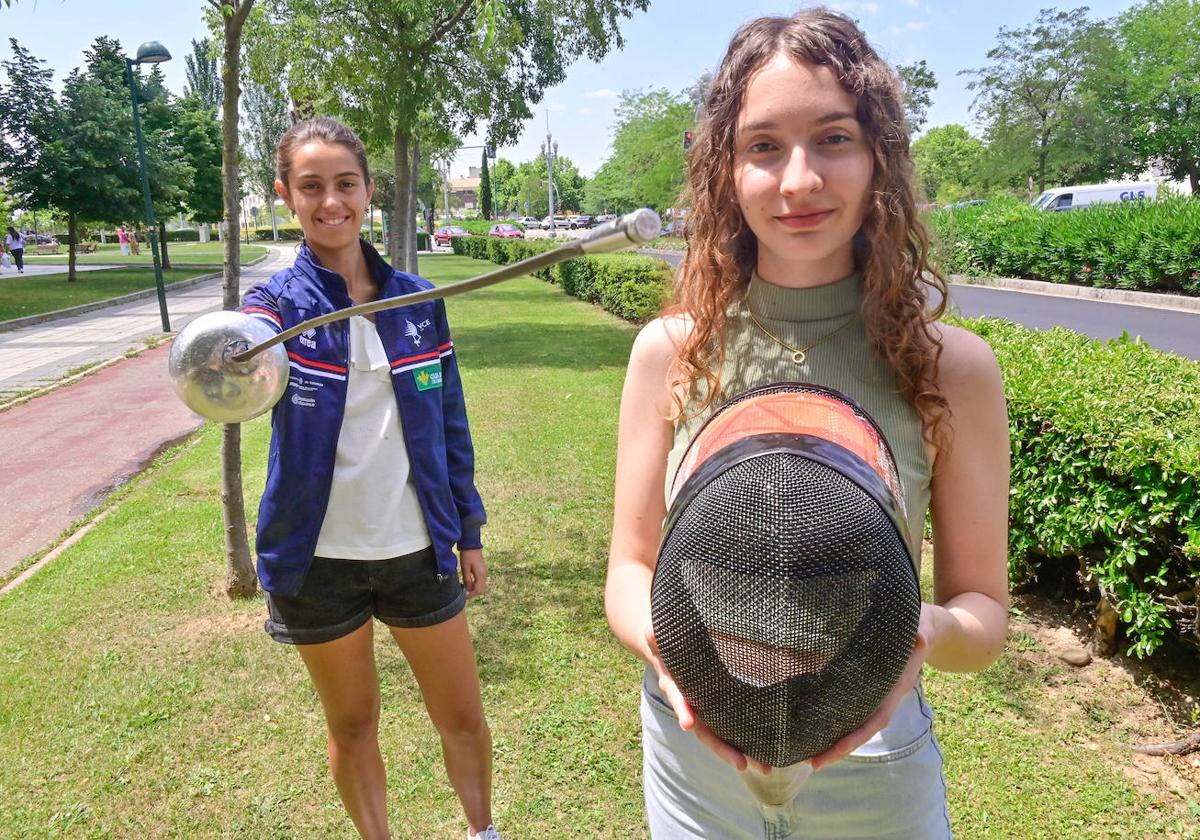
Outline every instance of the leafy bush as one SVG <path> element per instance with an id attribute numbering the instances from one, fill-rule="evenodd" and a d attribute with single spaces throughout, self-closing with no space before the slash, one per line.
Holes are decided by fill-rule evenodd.
<path id="1" fill-rule="evenodd" d="M 934 235 L 934 257 L 943 270 L 954 273 L 1014 277 L 1106 287 L 1200 294 L 1200 199 L 1174 197 L 1157 201 L 1099 205 L 1088 209 L 1061 213 L 1038 210 L 1015 199 L 992 199 L 982 205 L 933 212 L 929 218 Z"/>
<path id="2" fill-rule="evenodd" d="M 298 226 L 289 226 L 279 225 L 278 229 L 279 241 L 298 241 L 303 239 L 303 230 Z M 274 241 L 273 231 L 269 228 L 261 228 L 254 232 L 253 236 L 256 241 Z"/>
<path id="3" fill-rule="evenodd" d="M 1171 631 L 1200 644 L 1200 429 L 1200 363 L 1163 353 L 1126 337 L 1103 343 L 1061 328 L 1037 332 L 1002 320 L 980 319 L 963 323 L 990 343 L 1001 364 L 1008 398 L 1013 457 L 1010 508 L 1010 578 L 1017 584 L 1036 578 L 1040 570 L 1064 564 L 1111 601 L 1123 623 L 1131 653 L 1142 657 L 1154 651 Z"/>
<path id="4" fill-rule="evenodd" d="M 182 229 L 178 230 L 166 230 L 166 240 L 168 243 L 173 242 L 199 242 L 200 233 L 198 229 Z M 115 234 L 113 238 L 115 241 Z"/>
<path id="5" fill-rule="evenodd" d="M 561 285 L 566 292 L 583 300 L 599 304 L 607 310 L 628 321 L 643 322 L 655 316 L 661 307 L 673 271 L 663 260 L 635 254 L 587 256 L 566 261 L 531 273 L 546 281 Z M 546 240 L 507 240 L 483 236 L 452 238 L 451 243 L 455 253 L 501 264 L 509 264 L 556 247 L 556 243 Z"/>

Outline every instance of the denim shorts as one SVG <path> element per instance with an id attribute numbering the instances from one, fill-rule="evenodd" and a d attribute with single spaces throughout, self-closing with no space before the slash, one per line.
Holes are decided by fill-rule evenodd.
<path id="1" fill-rule="evenodd" d="M 952 836 L 948 818 L 942 756 L 931 727 L 932 715 L 920 689 L 915 689 L 902 703 L 889 726 L 863 749 L 807 777 L 793 801 L 778 807 L 762 805 L 744 784 L 740 774 L 716 756 L 691 733 L 681 730 L 672 709 L 657 694 L 656 683 L 647 678 L 642 698 L 644 794 L 650 833 L 653 840 L 854 840 L 950 840 Z"/>
<path id="2" fill-rule="evenodd" d="M 355 560 L 315 557 L 299 592 L 291 596 L 266 593 L 269 617 L 265 623 L 266 632 L 278 642 L 297 645 L 329 642 L 349 634 L 374 617 L 390 626 L 406 628 L 430 626 L 446 621 L 464 609 L 466 599 L 464 589 L 457 575 L 439 575 L 434 549 L 430 546 L 417 552 L 383 560 Z"/>

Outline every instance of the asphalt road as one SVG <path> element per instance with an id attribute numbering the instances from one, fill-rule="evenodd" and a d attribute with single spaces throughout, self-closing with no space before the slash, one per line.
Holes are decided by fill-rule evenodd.
<path id="1" fill-rule="evenodd" d="M 1195 313 L 1116 303 L 971 285 L 953 285 L 950 289 L 951 310 L 965 317 L 1001 317 L 1034 329 L 1046 329 L 1059 326 L 1099 339 L 1107 340 L 1128 332 L 1131 337 L 1140 335 L 1150 346 L 1200 361 L 1200 313 Z M 677 266 L 683 255 L 654 254 Z"/>
<path id="2" fill-rule="evenodd" d="M 1048 329 L 1058 325 L 1100 339 L 1116 338 L 1127 331 L 1131 337 L 1140 335 L 1150 346 L 1200 361 L 1200 313 L 1187 312 L 1076 298 L 1047 295 L 979 286 L 955 285 L 950 288 L 951 305 L 966 317 L 992 316 L 1004 318 L 1034 329 Z"/>

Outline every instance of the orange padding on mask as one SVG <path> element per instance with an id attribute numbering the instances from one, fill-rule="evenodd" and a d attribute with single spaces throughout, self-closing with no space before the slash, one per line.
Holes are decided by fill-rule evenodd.
<path id="1" fill-rule="evenodd" d="M 886 444 L 871 423 L 857 414 L 852 406 L 827 394 L 807 392 L 776 392 L 750 398 L 725 408 L 711 418 L 691 444 L 678 470 L 672 490 L 672 499 L 685 481 L 712 455 L 729 445 L 750 436 L 775 433 L 812 435 L 843 447 L 863 460 L 882 478 L 897 499 L 904 498 L 898 477 Z"/>

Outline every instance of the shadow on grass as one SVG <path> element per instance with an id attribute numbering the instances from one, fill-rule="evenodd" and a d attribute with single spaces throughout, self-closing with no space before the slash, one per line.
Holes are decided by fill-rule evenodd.
<path id="1" fill-rule="evenodd" d="M 495 594 L 490 598 L 495 615 L 479 617 L 477 633 L 477 650 L 481 665 L 481 676 L 489 684 L 513 683 L 518 686 L 536 684 L 538 671 L 565 665 L 574 667 L 576 652 L 594 647 L 595 641 L 609 635 L 603 609 L 604 566 L 602 562 L 589 563 L 579 559 L 581 555 L 571 550 L 554 557 L 530 557 L 509 548 L 491 552 L 489 559 L 494 568 L 506 570 L 503 578 L 496 581 Z M 561 545 L 582 544 L 583 540 L 574 540 L 568 535 L 562 535 Z"/>

